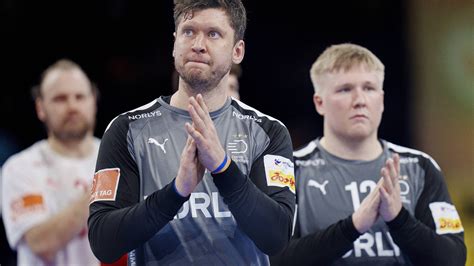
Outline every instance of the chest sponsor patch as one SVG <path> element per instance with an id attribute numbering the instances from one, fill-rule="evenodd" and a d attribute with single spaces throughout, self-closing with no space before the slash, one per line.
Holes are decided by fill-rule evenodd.
<path id="1" fill-rule="evenodd" d="M 275 155 L 264 155 L 264 162 L 265 172 L 267 184 L 269 186 L 288 187 L 294 194 L 295 192 L 295 188 L 294 165 L 290 159 L 281 156 Z"/>
<path id="2" fill-rule="evenodd" d="M 120 168 L 109 168 L 107 169 L 103 169 L 96 172 L 94 176 L 92 187 L 90 203 L 97 201 L 114 201 L 116 196 L 119 181 L 120 177 Z"/>
<path id="3" fill-rule="evenodd" d="M 437 234 L 458 233 L 464 231 L 459 215 L 454 205 L 444 202 L 434 202 L 429 204 L 429 207 L 432 213 L 433 218 L 436 226 L 436 230 Z"/>
<path id="4" fill-rule="evenodd" d="M 40 194 L 27 194 L 15 200 L 11 203 L 12 218 L 15 220 L 26 214 L 36 212 L 41 212 L 45 211 L 44 200 L 42 195 Z"/>

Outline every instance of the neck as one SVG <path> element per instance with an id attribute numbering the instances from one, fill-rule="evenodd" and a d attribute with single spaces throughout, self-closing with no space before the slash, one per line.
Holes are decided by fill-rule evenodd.
<path id="1" fill-rule="evenodd" d="M 367 161 L 376 159 L 383 151 L 381 144 L 378 140 L 376 135 L 370 138 L 367 138 L 362 141 L 358 139 L 357 140 L 340 138 L 332 135 L 328 135 L 324 134 L 326 135 L 320 140 L 321 145 L 330 153 L 338 157 L 349 160 L 362 160 Z"/>
<path id="2" fill-rule="evenodd" d="M 77 158 L 83 158 L 89 155 L 93 152 L 93 139 L 92 134 L 88 134 L 87 136 L 80 140 L 63 141 L 58 139 L 53 136 L 48 137 L 48 143 L 53 151 L 66 157 Z"/>
<path id="3" fill-rule="evenodd" d="M 225 94 L 224 90 L 221 85 L 222 81 L 218 84 L 218 86 L 210 90 L 206 90 L 205 92 L 201 92 L 197 92 L 188 86 L 185 82 L 180 79 L 179 83 L 179 87 L 177 91 L 173 94 L 170 101 L 170 105 L 182 109 L 187 110 L 190 96 L 196 97 L 200 93 L 201 93 L 206 104 L 210 112 L 214 111 L 222 107 L 225 103 L 227 99 L 227 95 Z"/>

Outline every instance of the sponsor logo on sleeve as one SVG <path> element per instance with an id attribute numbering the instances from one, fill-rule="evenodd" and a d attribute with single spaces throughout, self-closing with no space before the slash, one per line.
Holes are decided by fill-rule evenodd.
<path id="1" fill-rule="evenodd" d="M 108 169 L 103 169 L 96 172 L 94 176 L 92 187 L 90 203 L 98 201 L 114 201 L 116 197 L 120 175 L 120 168 L 110 168 Z"/>
<path id="2" fill-rule="evenodd" d="M 295 185 L 294 168 L 294 164 L 287 158 L 281 156 L 275 155 L 264 155 L 264 162 L 265 172 L 267 184 L 269 186 L 288 187 L 294 194 L 295 192 Z"/>
<path id="3" fill-rule="evenodd" d="M 459 215 L 454 205 L 444 202 L 434 202 L 429 204 L 430 209 L 436 226 L 436 230 L 437 234 L 458 233 L 464 231 Z"/>
<path id="4" fill-rule="evenodd" d="M 36 212 L 41 212 L 45 211 L 44 200 L 42 195 L 40 194 L 27 194 L 15 200 L 11 203 L 12 216 L 13 220 L 15 220 L 20 217 L 26 214 Z"/>

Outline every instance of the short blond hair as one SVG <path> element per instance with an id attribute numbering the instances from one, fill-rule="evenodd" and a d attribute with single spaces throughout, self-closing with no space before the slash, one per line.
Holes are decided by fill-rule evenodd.
<path id="1" fill-rule="evenodd" d="M 355 44 L 347 43 L 340 44 L 334 45 L 327 48 L 317 59 L 310 69 L 310 76 L 316 94 L 319 94 L 321 90 L 320 84 L 321 76 L 325 74 L 341 71 L 341 70 L 346 71 L 350 70 L 353 66 L 364 66 L 367 70 L 381 73 L 381 81 L 383 84 L 384 76 L 384 66 L 380 59 L 374 55 L 371 51 L 364 47 Z"/>

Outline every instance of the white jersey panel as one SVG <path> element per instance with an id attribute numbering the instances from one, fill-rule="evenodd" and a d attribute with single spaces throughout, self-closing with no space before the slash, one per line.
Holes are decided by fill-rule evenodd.
<path id="1" fill-rule="evenodd" d="M 53 151 L 46 140 L 39 141 L 29 148 L 11 157 L 5 164 L 3 170 L 3 217 L 7 235 L 10 246 L 18 251 L 18 265 L 44 265 L 43 261 L 30 250 L 23 238 L 24 234 L 32 228 L 67 207 L 81 195 L 85 192 L 89 192 L 92 182 L 99 145 L 99 139 L 94 139 L 94 152 L 86 158 L 80 159 L 65 158 Z M 97 265 L 98 261 L 92 253 L 87 236 L 87 229 L 85 226 L 83 231 L 73 239 L 61 250 L 56 255 L 53 265 Z"/>

